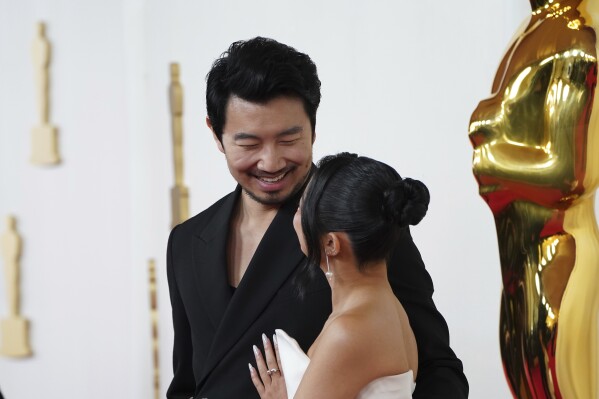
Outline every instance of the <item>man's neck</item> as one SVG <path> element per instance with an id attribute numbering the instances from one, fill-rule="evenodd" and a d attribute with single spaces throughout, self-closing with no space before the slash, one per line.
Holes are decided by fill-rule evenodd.
<path id="1" fill-rule="evenodd" d="M 269 205 L 258 202 L 242 190 L 238 206 L 237 218 L 239 222 L 249 226 L 259 227 L 261 226 L 265 227 L 270 224 L 281 206 L 281 204 L 275 204 Z"/>
<path id="2" fill-rule="evenodd" d="M 237 287 L 244 275 L 262 239 L 276 215 L 280 205 L 268 206 L 258 202 L 243 191 L 242 191 L 231 222 L 231 227 L 228 246 L 228 272 L 229 284 L 234 287 Z"/>

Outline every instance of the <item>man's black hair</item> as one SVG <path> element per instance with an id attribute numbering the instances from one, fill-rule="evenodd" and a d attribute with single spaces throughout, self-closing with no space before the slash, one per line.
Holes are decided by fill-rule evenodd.
<path id="1" fill-rule="evenodd" d="M 263 103 L 279 96 L 293 96 L 301 99 L 305 110 L 310 120 L 313 134 L 315 130 L 316 114 L 320 101 L 321 96 L 320 89 L 321 83 L 318 77 L 316 66 L 309 56 L 298 51 L 291 47 L 268 38 L 257 37 L 249 40 L 234 42 L 225 53 L 215 61 L 207 77 L 206 103 L 208 117 L 218 139 L 222 142 L 223 128 L 226 122 L 226 107 L 231 96 L 236 96 L 244 100 L 252 102 Z"/>

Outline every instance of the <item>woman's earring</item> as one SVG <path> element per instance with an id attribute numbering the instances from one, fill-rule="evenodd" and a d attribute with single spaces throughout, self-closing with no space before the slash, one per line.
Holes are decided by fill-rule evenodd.
<path id="1" fill-rule="evenodd" d="M 331 280 L 333 276 L 333 274 L 330 268 L 329 260 L 328 258 L 328 254 L 325 253 L 326 260 L 327 266 L 327 272 L 325 272 L 325 275 L 328 280 Z"/>

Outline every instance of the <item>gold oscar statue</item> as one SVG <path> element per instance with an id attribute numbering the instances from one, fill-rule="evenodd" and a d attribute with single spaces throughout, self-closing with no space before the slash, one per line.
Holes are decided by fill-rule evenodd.
<path id="1" fill-rule="evenodd" d="M 159 355 L 158 323 L 157 294 L 157 289 L 155 267 L 155 262 L 152 258 L 149 262 L 149 277 L 150 299 L 151 330 L 152 332 L 152 347 L 153 369 L 153 380 L 154 398 L 159 399 L 160 395 L 160 378 Z"/>
<path id="2" fill-rule="evenodd" d="M 37 24 L 37 34 L 33 42 L 32 49 L 32 57 L 35 77 L 37 108 L 38 110 L 39 124 L 32 129 L 31 134 L 31 163 L 39 165 L 54 165 L 60 163 L 57 138 L 58 132 L 56 127 L 50 124 L 49 119 L 49 68 L 51 57 L 51 47 L 46 35 L 45 25 L 42 21 Z"/>
<path id="3" fill-rule="evenodd" d="M 599 398 L 598 384 L 599 376 L 599 235 L 594 210 L 595 194 L 599 181 L 599 99 L 595 99 L 597 78 L 597 28 L 599 24 L 599 0 L 530 0 L 532 11 L 530 19 L 515 36 L 500 64 L 493 83 L 491 97 L 482 101 L 472 115 L 469 132 L 474 149 L 473 172 L 479 184 L 481 194 L 493 212 L 496 226 L 503 284 L 500 315 L 500 347 L 505 374 L 514 398 Z"/>
<path id="4" fill-rule="evenodd" d="M 183 151 L 183 127 L 182 123 L 183 115 L 183 89 L 180 83 L 180 72 L 178 63 L 171 63 L 170 68 L 171 80 L 169 88 L 169 96 L 172 127 L 173 156 L 174 166 L 175 183 L 171 190 L 172 219 L 171 228 L 183 222 L 189 218 L 189 193 L 188 189 L 184 184 Z"/>
<path id="5" fill-rule="evenodd" d="M 8 318 L 4 319 L 0 322 L 1 337 L 0 348 L 0 354 L 5 356 L 14 357 L 26 357 L 32 354 L 28 339 L 29 333 L 29 325 L 28 321 L 20 316 L 19 270 L 22 245 L 22 241 L 16 229 L 16 219 L 12 216 L 8 216 L 6 222 L 6 231 L 0 237 L 0 248 L 3 262 L 9 313 Z"/>

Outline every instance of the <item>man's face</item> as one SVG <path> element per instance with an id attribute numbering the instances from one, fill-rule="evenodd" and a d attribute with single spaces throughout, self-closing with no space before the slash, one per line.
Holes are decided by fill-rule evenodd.
<path id="1" fill-rule="evenodd" d="M 301 188 L 307 177 L 312 164 L 312 152 L 313 136 L 310 121 L 300 98 L 283 96 L 275 98 L 265 103 L 253 103 L 234 96 L 229 99 L 226 109 L 226 122 L 223 128 L 222 143 L 216 139 L 219 150 L 225 154 L 230 173 L 252 199 L 264 205 L 280 205 Z"/>

